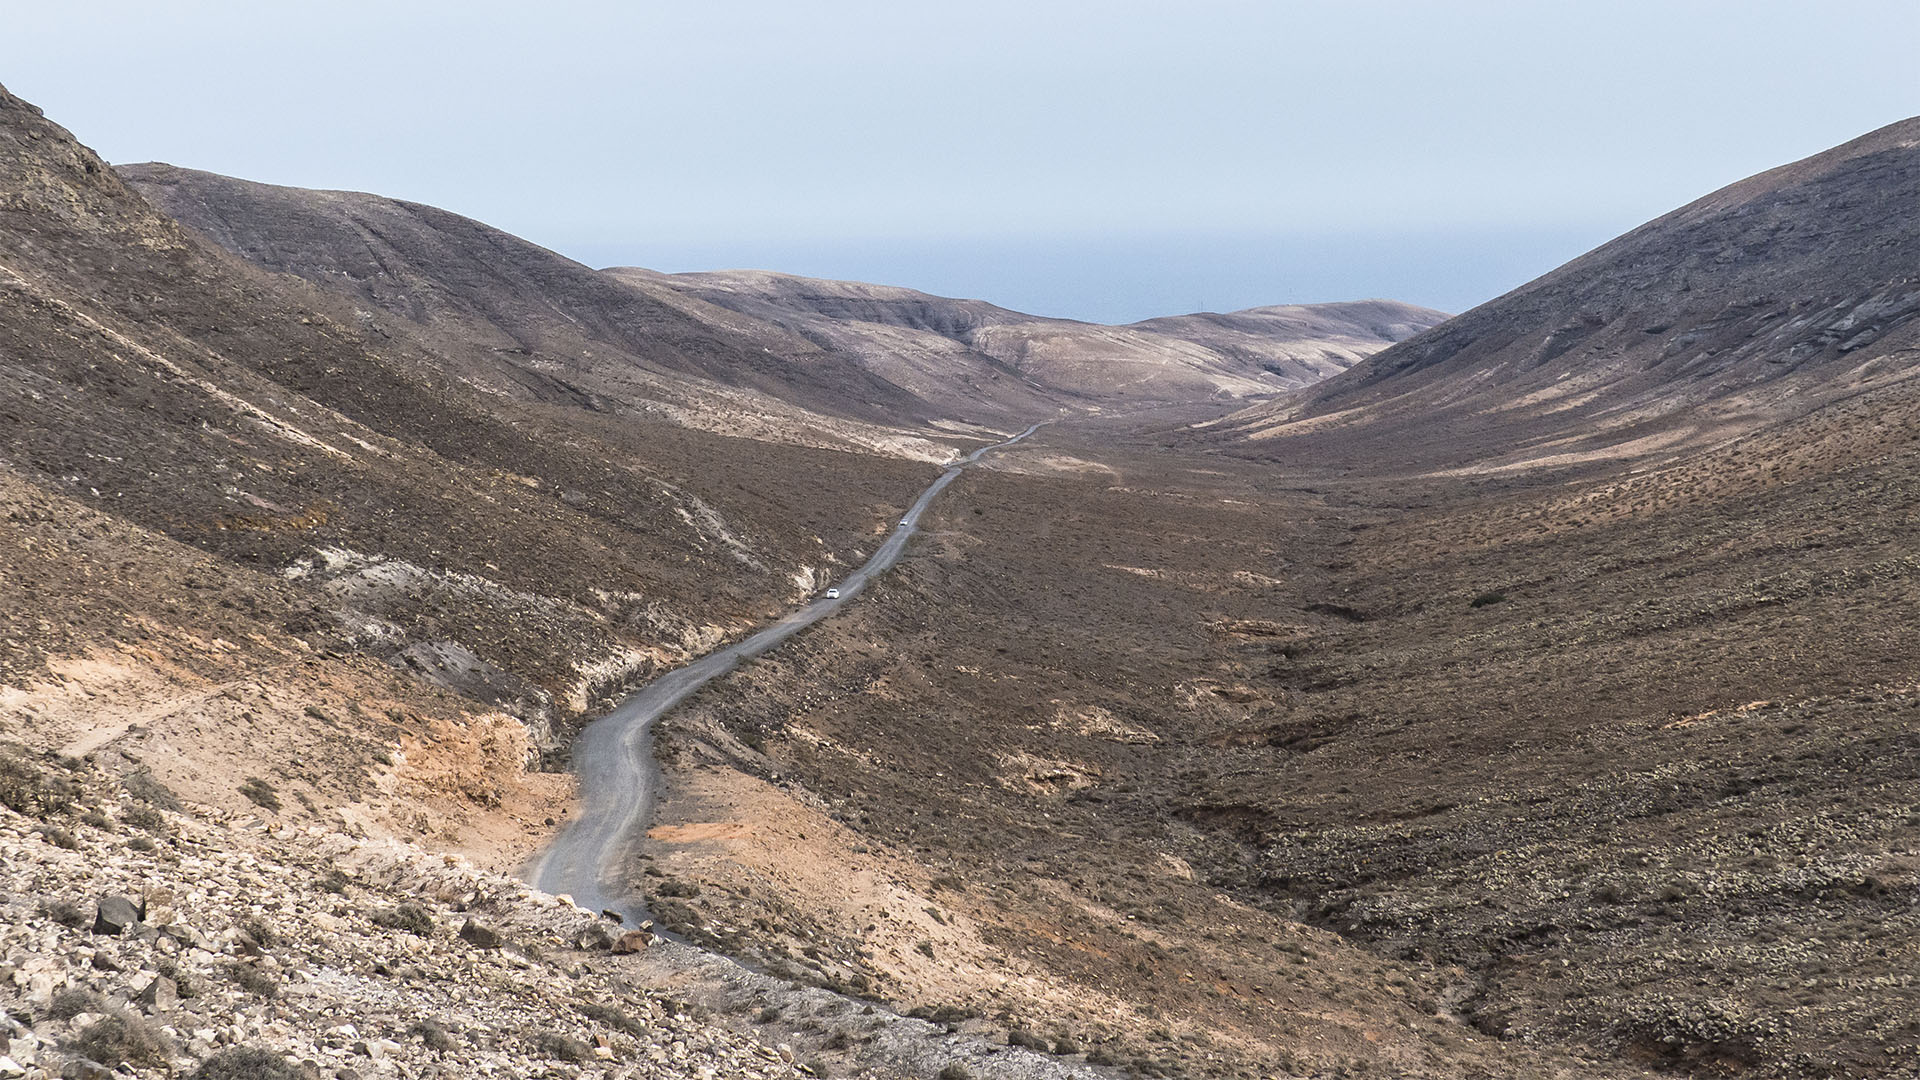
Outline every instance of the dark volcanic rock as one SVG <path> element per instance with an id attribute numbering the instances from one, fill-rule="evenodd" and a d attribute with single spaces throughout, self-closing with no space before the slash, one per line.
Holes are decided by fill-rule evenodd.
<path id="1" fill-rule="evenodd" d="M 93 930 L 95 934 L 120 935 L 138 925 L 144 916 L 143 908 L 124 895 L 108 895 L 99 899 Z"/>
<path id="2" fill-rule="evenodd" d="M 460 938 L 480 948 L 492 949 L 502 947 L 506 942 L 506 938 L 498 931 L 469 918 L 463 924 L 458 933 Z"/>

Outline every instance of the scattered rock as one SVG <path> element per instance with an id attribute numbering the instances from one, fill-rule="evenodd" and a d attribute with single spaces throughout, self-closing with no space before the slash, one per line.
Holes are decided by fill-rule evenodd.
<path id="1" fill-rule="evenodd" d="M 125 895 L 109 894 L 99 900 L 93 930 L 94 934 L 119 935 L 140 924 L 143 914 L 141 907 Z"/>
<path id="2" fill-rule="evenodd" d="M 573 941 L 575 948 L 584 951 L 602 951 L 614 948 L 616 941 L 609 929 L 598 923 L 594 923 L 575 934 Z"/>
<path id="3" fill-rule="evenodd" d="M 162 934 L 184 946 L 211 952 L 216 950 L 214 944 L 203 934 L 193 927 L 184 923 L 174 922 L 160 928 Z"/>
<path id="4" fill-rule="evenodd" d="M 612 943 L 612 950 L 615 954 L 624 955 L 637 953 L 645 949 L 652 941 L 652 935 L 645 930 L 633 930 L 622 934 Z"/>
<path id="5" fill-rule="evenodd" d="M 39 822 L 0 809 L 0 1056 L 0 1080 L 174 1076 L 183 1080 L 301 1080 L 473 1076 L 583 1075 L 579 1064 L 658 1062 L 638 1074 L 775 1080 L 795 1073 L 770 1046 L 702 1018 L 684 1004 L 608 971 L 615 965 L 544 953 L 542 947 L 577 941 L 595 950 L 644 949 L 653 936 L 554 902 L 520 883 L 402 843 L 307 829 L 261 829 L 256 819 L 184 814 L 169 824 L 177 841 L 168 860 L 131 850 L 82 859 L 30 839 Z M 441 928 L 423 900 L 476 902 L 484 896 L 487 914 Z M 40 897 L 99 897 L 93 919 L 79 902 L 67 921 Z M 356 896 L 349 899 L 319 888 L 327 870 L 351 872 Z M 121 811 L 110 795 L 100 803 L 104 815 Z M 465 947 L 445 948 L 455 926 Z M 39 1034 L 19 1022 L 28 1018 L 47 1025 Z"/>
<path id="6" fill-rule="evenodd" d="M 178 987 L 174 979 L 164 976 L 159 976 L 150 981 L 140 992 L 136 999 L 149 1012 L 164 1012 L 173 1010 L 178 1004 L 179 998 Z"/>
<path id="7" fill-rule="evenodd" d="M 493 949 L 500 948 L 507 941 L 501 933 L 470 918 L 463 923 L 459 931 L 460 938 L 480 948 Z"/>

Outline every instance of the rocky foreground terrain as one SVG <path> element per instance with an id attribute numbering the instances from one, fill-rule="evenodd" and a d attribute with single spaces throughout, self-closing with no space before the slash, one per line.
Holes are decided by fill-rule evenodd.
<path id="1" fill-rule="evenodd" d="M 634 987 L 615 952 L 631 953 L 651 939 L 498 876 L 399 843 L 353 839 L 331 830 L 277 826 L 259 817 L 190 812 L 148 773 L 115 785 L 83 763 L 43 758 L 13 746 L 0 759 L 0 914 L 0 992 L 7 1038 L 0 1076 L 192 1075 L 197 1077 L 354 1076 L 794 1076 L 792 1049 L 767 1046 L 692 1016 L 685 1004 Z"/>
<path id="2" fill-rule="evenodd" d="M 92 764 L 0 744 L 0 1078 L 187 1076 L 205 1080 L 412 1077 L 728 1078 L 863 1075 L 1066 1077 L 1075 1071 L 1053 1057 L 959 1036 L 946 1027 L 741 969 L 444 854 L 350 830 L 277 823 L 278 797 L 269 781 L 255 780 L 253 812 L 236 814 L 184 803 L 147 771 L 109 777 Z"/>

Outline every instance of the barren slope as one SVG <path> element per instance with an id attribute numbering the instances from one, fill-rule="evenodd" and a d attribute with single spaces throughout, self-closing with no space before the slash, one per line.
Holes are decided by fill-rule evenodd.
<path id="1" fill-rule="evenodd" d="M 1920 182 L 1920 121 L 1908 119 L 1816 156 L 1741 181 L 1637 229 L 1551 273 L 1388 351 L 1288 402 L 1255 407 L 1233 419 L 1227 430 L 1259 440 L 1284 440 L 1288 456 L 1380 456 L 1397 467 L 1498 466 L 1641 455 L 1678 445 L 1702 445 L 1801 413 L 1820 402 L 1906 376 L 1920 336 L 1920 220 L 1911 212 Z"/>
<path id="2" fill-rule="evenodd" d="M 702 404 L 719 387 L 757 392 L 766 409 L 780 401 L 825 415 L 888 423 L 940 420 L 994 423 L 1049 414 L 1064 406 L 1260 396 L 1305 386 L 1441 320 L 1443 314 L 1385 301 L 1260 309 L 1228 315 L 1183 316 L 1117 328 L 1029 316 L 977 301 L 948 299 L 899 288 L 752 271 L 667 275 L 631 267 L 598 272 L 468 218 L 426 206 L 366 194 L 279 187 L 152 163 L 120 167 L 121 175 L 163 210 L 250 261 L 353 296 L 372 311 L 413 324 L 405 331 L 432 343 L 462 377 L 496 390 L 538 400 L 637 408 L 654 399 Z"/>
<path id="3" fill-rule="evenodd" d="M 461 216 L 426 206 L 364 194 L 277 187 L 158 164 L 122 166 L 121 175 L 168 213 L 253 262 L 354 294 L 370 308 L 415 324 L 454 358 L 464 376 L 501 390 L 546 400 L 601 399 L 630 406 L 647 398 L 697 395 L 670 377 L 685 376 L 755 391 L 823 414 L 892 422 L 938 419 L 986 422 L 1047 414 L 1064 404 L 1185 400 L 1264 395 L 1308 385 L 1444 318 L 1443 314 L 1384 301 L 1178 317 L 1121 328 L 1037 318 L 976 301 L 945 299 L 905 289 L 753 271 L 668 275 L 629 267 L 600 272 Z"/>

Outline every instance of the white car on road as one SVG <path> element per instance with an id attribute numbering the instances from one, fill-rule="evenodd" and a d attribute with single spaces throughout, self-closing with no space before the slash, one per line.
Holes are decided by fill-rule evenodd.
<path id="1" fill-rule="evenodd" d="M 840 590 L 837 588 L 828 588 L 824 594 L 825 598 L 829 600 L 836 600 L 840 598 Z"/>

